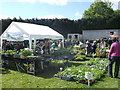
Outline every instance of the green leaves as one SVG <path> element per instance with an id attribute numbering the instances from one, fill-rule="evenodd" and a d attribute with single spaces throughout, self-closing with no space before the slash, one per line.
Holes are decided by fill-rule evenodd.
<path id="1" fill-rule="evenodd" d="M 9 50 L 5 51 L 1 51 L 0 54 L 13 55 L 17 54 L 15 50 Z"/>
<path id="2" fill-rule="evenodd" d="M 54 75 L 57 76 L 61 77 L 66 76 L 72 78 L 76 80 L 86 80 L 85 76 L 85 72 L 91 72 L 89 73 L 93 74 L 94 78 L 93 80 L 98 80 L 103 76 L 104 72 L 104 70 L 106 66 L 108 63 L 108 59 L 102 58 L 103 59 L 99 58 L 94 58 L 96 59 L 90 59 L 89 63 L 88 61 L 86 65 L 82 65 L 78 66 L 67 67 L 64 71 L 60 72 L 59 72 L 56 74 Z"/>
<path id="3" fill-rule="evenodd" d="M 19 54 L 24 56 L 28 56 L 32 54 L 31 53 L 30 50 L 27 50 L 21 49 Z"/>
<path id="4" fill-rule="evenodd" d="M 110 2 L 104 2 L 100 0 L 99 2 L 95 2 L 91 4 L 89 9 L 84 12 L 84 18 L 94 18 L 98 17 L 101 18 L 112 15 L 113 13 L 114 15 L 114 12 L 112 8 L 110 7 L 112 7 L 112 3 Z"/>

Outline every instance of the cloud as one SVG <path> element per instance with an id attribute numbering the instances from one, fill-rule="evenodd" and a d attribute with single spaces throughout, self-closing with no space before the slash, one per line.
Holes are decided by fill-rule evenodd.
<path id="1" fill-rule="evenodd" d="M 120 0 L 108 0 L 111 2 L 119 2 Z"/>
<path id="2" fill-rule="evenodd" d="M 29 3 L 34 3 L 34 2 L 42 2 L 42 3 L 47 3 L 52 5 L 66 5 L 68 2 L 94 2 L 95 0 L 0 0 L 4 2 L 4 1 L 9 1 L 9 2 L 29 2 Z M 113 3 L 113 7 L 114 9 L 118 9 L 118 3 L 120 0 L 108 0 L 109 1 Z M 102 0 L 102 1 L 105 1 L 105 0 Z M 107 1 L 107 0 L 106 1 Z"/>
<path id="3" fill-rule="evenodd" d="M 0 15 L 0 19 L 5 19 L 9 18 L 13 19 L 13 17 L 6 16 L 2 15 Z"/>
<path id="4" fill-rule="evenodd" d="M 0 20 L 3 19 L 7 19 L 8 18 L 13 19 L 14 18 L 19 19 L 20 17 L 20 16 L 8 16 L 0 14 Z M 23 20 L 27 18 L 25 18 L 21 17 L 23 19 Z"/>
<path id="5" fill-rule="evenodd" d="M 108 1 L 112 2 L 113 6 L 111 7 L 115 10 L 118 9 L 118 3 L 120 0 L 101 0 L 104 1 Z M 69 2 L 93 2 L 97 0 L 95 0 L 69 0 Z"/>
<path id="6" fill-rule="evenodd" d="M 118 8 L 120 11 L 120 0 L 118 4 Z"/>
<path id="7" fill-rule="evenodd" d="M 0 1 L 5 2 L 27 2 L 36 1 L 38 0 L 0 0 Z"/>
<path id="8" fill-rule="evenodd" d="M 28 2 L 33 3 L 37 1 L 38 0 L 16 0 L 19 2 Z"/>
<path id="9" fill-rule="evenodd" d="M 110 0 L 113 4 L 112 8 L 115 10 L 118 9 L 118 3 L 120 0 Z"/>
<path id="10" fill-rule="evenodd" d="M 69 0 L 38 0 L 41 2 L 47 3 L 52 5 L 56 4 L 54 5 L 66 5 L 68 1 Z"/>
<path id="11" fill-rule="evenodd" d="M 97 0 L 0 0 L 1 1 L 6 1 L 13 2 L 11 1 L 16 2 L 14 1 L 23 2 L 43 2 L 51 4 L 56 4 L 57 3 L 64 4 L 68 2 L 93 2 Z M 117 2 L 119 2 L 120 0 L 101 0 L 104 1 Z"/>
<path id="12" fill-rule="evenodd" d="M 67 4 L 69 0 L 0 0 L 4 2 L 6 1 L 7 2 L 24 2 L 33 3 L 38 2 L 47 3 L 53 5 L 66 5 Z"/>
<path id="13" fill-rule="evenodd" d="M 36 2 L 47 3 L 51 5 L 65 5 L 69 2 L 93 2 L 96 0 L 0 0 L 0 2 L 22 2 L 35 3 Z M 120 0 L 101 0 L 104 1 L 109 1 L 113 3 L 112 9 L 113 8 L 114 10 L 118 9 L 118 3 Z"/>
<path id="14" fill-rule="evenodd" d="M 69 2 L 93 2 L 95 0 L 69 0 Z"/>
<path id="15" fill-rule="evenodd" d="M 107 1 L 108 1 L 112 2 L 113 6 L 111 7 L 115 10 L 118 9 L 118 3 L 120 0 L 106 0 Z M 106 1 L 105 0 L 101 0 L 104 1 Z"/>
<path id="16" fill-rule="evenodd" d="M 85 2 L 83 1 L 88 2 L 95 1 L 93 0 L 0 0 L 1 1 L 16 2 L 14 1 L 19 2 L 40 2 L 53 3 L 59 3 L 57 2 L 61 3 L 72 2 Z"/>
<path id="17" fill-rule="evenodd" d="M 84 15 L 82 14 L 81 13 L 77 11 L 75 14 L 75 16 L 80 17 L 82 17 Z"/>
<path id="18" fill-rule="evenodd" d="M 67 18 L 61 15 L 46 15 L 44 16 L 40 16 L 36 18 L 41 19 L 56 19 L 54 18 L 60 19 L 65 18 Z"/>
<path id="19" fill-rule="evenodd" d="M 53 5 L 66 5 L 68 1 L 69 0 L 16 0 L 19 2 L 28 2 L 32 3 L 37 2 L 47 3 Z"/>
<path id="20" fill-rule="evenodd" d="M 57 18 L 58 19 L 67 18 L 67 17 L 60 15 L 47 15 L 43 16 L 36 17 L 39 19 L 53 19 Z M 13 19 L 15 17 L 17 19 L 21 18 L 19 17 L 21 16 L 7 16 L 0 14 L 0 20 L 3 19 L 7 19 L 8 18 Z M 22 17 L 21 17 L 23 19 L 27 19 Z"/>
<path id="21" fill-rule="evenodd" d="M 118 9 L 118 3 L 120 0 L 101 0 L 104 1 L 108 1 L 112 2 L 113 6 L 111 7 L 115 10 Z M 94 2 L 96 0 L 68 0 L 71 2 Z"/>

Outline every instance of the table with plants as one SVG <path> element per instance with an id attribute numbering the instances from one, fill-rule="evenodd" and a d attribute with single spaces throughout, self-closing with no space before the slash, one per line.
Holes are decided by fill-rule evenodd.
<path id="1" fill-rule="evenodd" d="M 82 62 L 86 62 L 82 65 L 69 67 L 66 68 L 60 67 L 60 71 L 59 69 L 58 73 L 55 74 L 54 77 L 64 80 L 70 81 L 74 81 L 78 83 L 84 83 L 90 85 L 96 82 L 102 78 L 107 71 L 108 67 L 108 64 L 109 60 L 107 58 L 108 51 L 104 50 L 97 49 L 96 52 L 96 53 L 100 52 L 101 54 L 99 55 L 95 54 L 91 54 L 87 56 L 85 54 L 85 49 L 76 48 L 76 47 L 72 49 L 71 52 L 73 55 L 74 53 L 74 56 L 72 60 L 70 61 Z"/>
<path id="2" fill-rule="evenodd" d="M 44 70 L 44 66 L 45 67 L 49 64 L 50 60 L 52 60 L 49 55 L 45 55 L 37 56 L 32 55 L 32 52 L 29 50 L 27 50 L 21 49 L 19 53 L 18 53 L 14 50 L 1 51 L 0 54 L 1 52 L 1 56 L 3 61 L 2 61 L 4 69 L 5 68 L 7 68 L 19 71 L 19 72 L 23 72 L 33 74 L 35 75 L 37 72 Z M 39 67 L 39 71 L 38 69 Z"/>
<path id="3" fill-rule="evenodd" d="M 67 61 L 67 64 L 69 64 L 69 62 L 83 62 L 85 63 L 77 66 L 73 65 L 71 66 L 67 66 L 64 68 L 61 66 L 58 72 L 58 73 L 55 74 L 54 77 L 64 80 L 70 81 L 74 81 L 78 83 L 84 83 L 90 85 L 101 79 L 104 75 L 104 74 L 107 70 L 108 60 L 107 58 L 102 58 L 99 56 L 93 57 L 92 54 L 89 56 L 84 55 L 85 49 L 81 49 L 77 48 L 73 49 L 69 48 L 66 50 L 67 49 L 62 49 L 53 53 L 48 55 L 43 55 L 35 56 L 32 54 L 34 53 L 29 50 L 23 50 L 23 49 L 18 53 L 17 54 L 15 50 L 11 50 L 3 51 L 1 53 L 4 64 L 5 62 L 6 67 L 8 63 L 9 67 L 7 68 L 12 68 L 13 65 L 18 71 L 22 72 L 31 73 L 35 75 L 40 72 L 44 70 L 44 69 L 48 67 L 50 62 L 55 60 L 60 61 L 58 60 L 57 60 L 58 56 L 62 56 L 63 54 L 63 59 L 66 59 L 65 58 L 65 56 L 69 54 L 69 55 L 66 61 Z M 70 56 L 72 56 L 74 57 L 70 59 Z M 14 63 L 10 64 L 12 60 L 12 62 Z M 56 56 L 57 58 L 55 58 Z M 66 64 L 62 64 L 64 65 Z"/>

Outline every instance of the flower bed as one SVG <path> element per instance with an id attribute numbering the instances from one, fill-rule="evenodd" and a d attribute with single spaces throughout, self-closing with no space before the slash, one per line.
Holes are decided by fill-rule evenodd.
<path id="1" fill-rule="evenodd" d="M 99 79 L 104 75 L 105 69 L 107 65 L 108 60 L 106 59 L 94 58 L 96 59 L 91 59 L 90 61 L 85 64 L 87 65 L 83 65 L 77 66 L 68 67 L 63 71 L 60 70 L 57 74 L 54 75 L 54 76 L 61 79 L 69 81 L 69 80 L 76 81 L 82 83 L 86 83 L 84 84 L 88 83 L 88 81 L 85 76 L 86 71 L 87 72 L 90 72 L 91 74 L 92 76 L 93 74 L 93 78 L 91 78 L 90 82 L 91 84 L 97 80 L 101 80 Z"/>

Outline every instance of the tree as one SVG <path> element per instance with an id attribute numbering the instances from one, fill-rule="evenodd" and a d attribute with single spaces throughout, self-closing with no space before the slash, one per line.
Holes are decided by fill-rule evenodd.
<path id="1" fill-rule="evenodd" d="M 115 10 L 114 13 L 116 15 L 120 15 L 120 10 Z"/>
<path id="2" fill-rule="evenodd" d="M 101 18 L 109 16 L 113 14 L 114 14 L 114 10 L 112 8 L 112 3 L 107 1 L 104 1 L 104 2 L 101 0 L 96 0 L 95 2 L 91 4 L 89 9 L 84 12 L 83 17 L 84 18 L 93 18 L 100 17 Z"/>
<path id="3" fill-rule="evenodd" d="M 5 19 L 0 20 L 2 21 L 1 25 L 2 23 L 2 32 L 4 32 L 8 27 L 11 23 L 13 21 L 9 18 Z"/>

